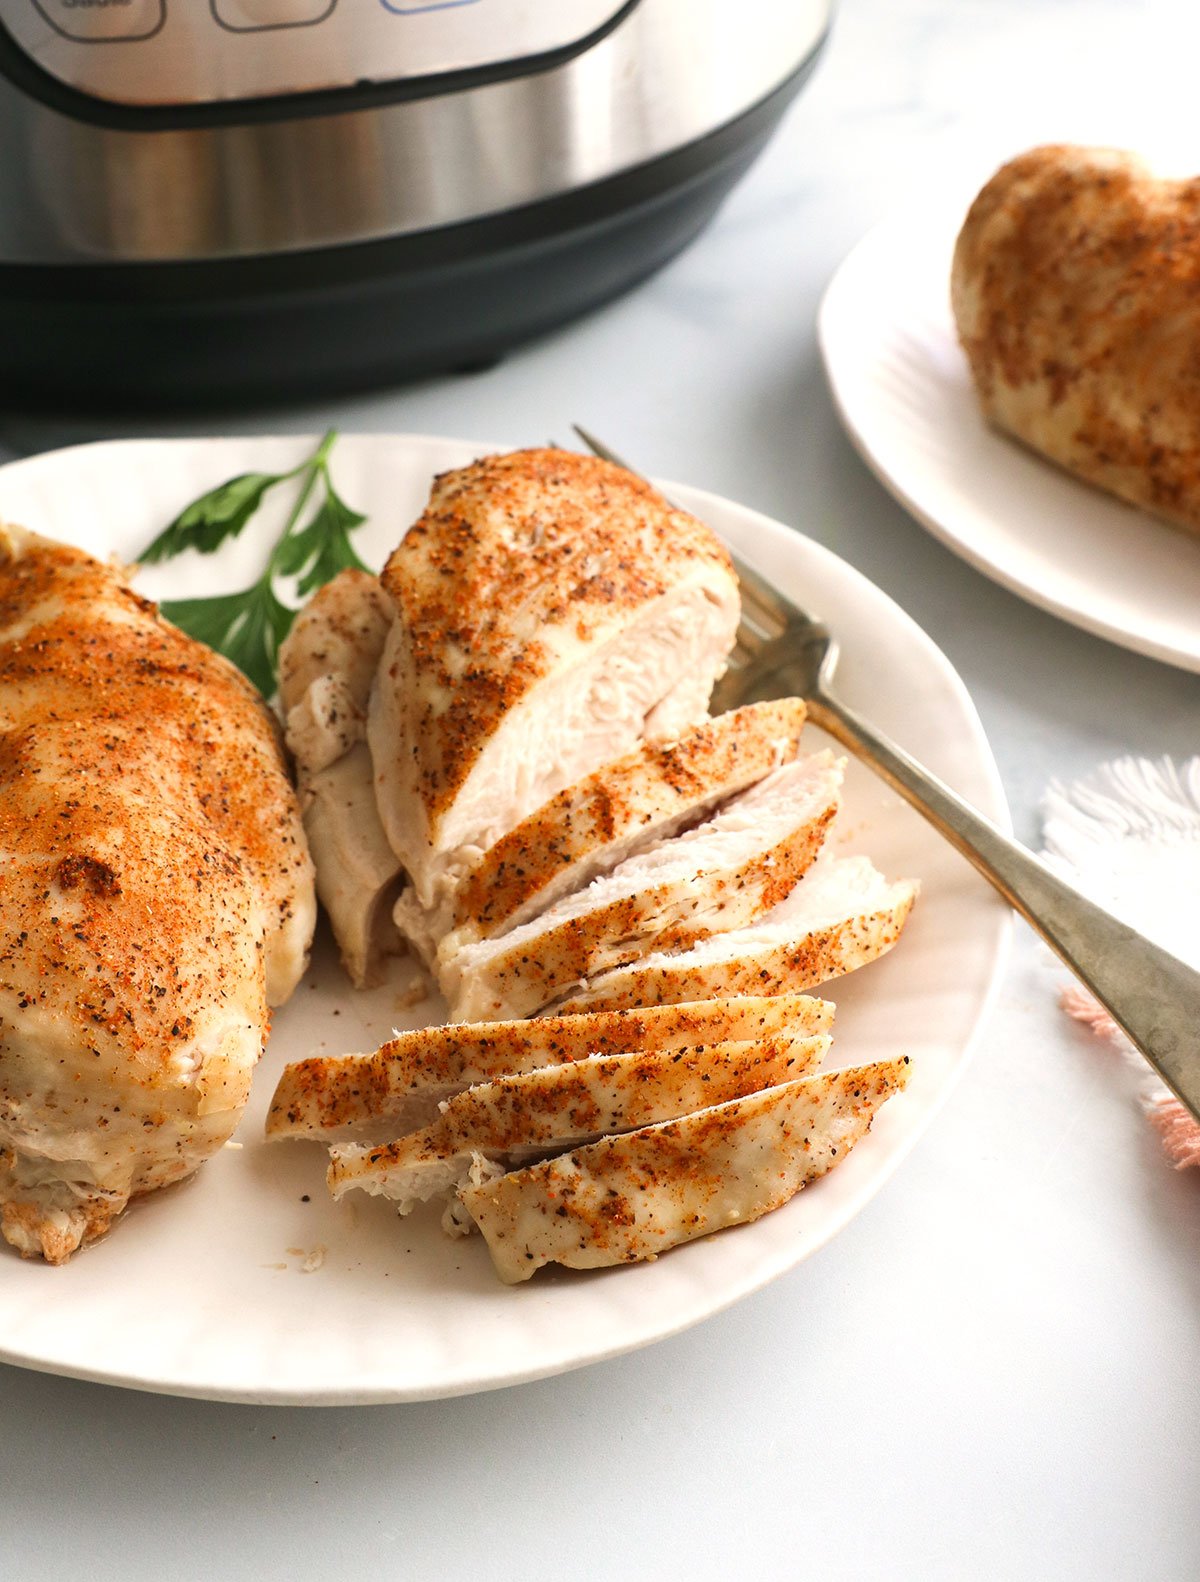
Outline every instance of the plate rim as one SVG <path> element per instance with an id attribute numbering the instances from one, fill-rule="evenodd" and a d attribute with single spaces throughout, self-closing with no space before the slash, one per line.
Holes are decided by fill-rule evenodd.
<path id="1" fill-rule="evenodd" d="M 972 1057 L 1005 975 L 1014 931 L 1012 912 L 999 902 L 991 911 L 987 976 L 953 1067 L 922 1116 L 892 1148 L 881 1174 L 866 1182 L 814 1234 L 809 1232 L 799 1257 L 790 1249 L 776 1248 L 749 1270 L 705 1298 L 700 1311 L 690 1311 L 566 1358 L 509 1370 L 502 1376 L 482 1368 L 448 1382 L 414 1386 L 317 1387 L 300 1392 L 291 1387 L 155 1378 L 123 1369 L 40 1358 L 0 1343 L 0 1362 L 46 1374 L 185 1399 L 274 1406 L 334 1406 L 388 1404 L 446 1399 L 520 1385 L 613 1359 L 673 1337 L 722 1312 L 794 1270 L 838 1235 L 892 1178 L 948 1100 Z M 784 543 L 800 540 L 805 550 L 873 598 L 882 599 L 919 644 L 923 644 L 956 699 L 966 723 L 974 767 L 981 773 L 990 805 L 981 809 L 1008 834 L 1013 826 L 1002 781 L 977 708 L 960 674 L 934 639 L 886 591 L 832 549 L 758 510 L 711 491 L 656 477 L 655 484 L 700 515 L 707 504 L 733 511 L 755 531 Z M 162 447 L 269 441 L 316 443 L 317 434 L 300 433 L 284 435 L 187 435 L 90 441 L 17 459 L 0 467 L 0 476 L 14 469 L 53 465 L 63 457 L 99 448 Z M 350 431 L 343 438 L 376 443 L 415 442 L 423 446 L 451 446 L 483 454 L 508 448 L 442 435 Z"/>
<path id="2" fill-rule="evenodd" d="M 982 551 L 923 505 L 875 452 L 848 400 L 842 375 L 842 360 L 834 345 L 838 332 L 830 327 L 843 309 L 843 296 L 853 298 L 851 282 L 863 259 L 889 239 L 910 243 L 917 229 L 916 221 L 895 214 L 869 229 L 840 261 L 823 290 L 817 311 L 816 335 L 826 380 L 837 416 L 856 453 L 884 488 L 927 532 L 974 569 L 1019 598 L 1081 630 L 1140 655 L 1191 673 L 1200 673 L 1200 640 L 1194 650 L 1157 639 L 1151 630 L 1133 629 L 1098 615 L 1077 603 L 1041 589 Z M 1105 501 L 1118 503 L 1157 528 L 1176 531 L 1147 512 L 1089 484 L 1031 450 L 1031 456 L 1082 491 L 1098 493 Z M 1017 441 L 984 426 L 987 433 L 997 444 L 1017 445 Z M 949 292 L 949 259 L 945 275 Z"/>

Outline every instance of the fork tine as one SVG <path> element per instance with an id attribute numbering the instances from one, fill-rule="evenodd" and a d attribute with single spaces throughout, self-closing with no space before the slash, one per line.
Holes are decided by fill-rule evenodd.
<path id="1" fill-rule="evenodd" d="M 621 467 L 626 471 L 635 472 L 626 462 L 606 445 L 582 426 L 576 423 L 572 423 L 571 427 L 583 444 L 599 458 Z"/>

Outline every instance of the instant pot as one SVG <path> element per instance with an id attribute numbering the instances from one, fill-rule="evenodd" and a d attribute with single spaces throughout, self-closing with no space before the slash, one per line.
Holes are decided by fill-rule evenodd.
<path id="1" fill-rule="evenodd" d="M 671 257 L 695 235 L 763 145 L 811 68 L 827 32 L 831 0 L 328 0 L 0 0 L 0 402 L 32 395 L 79 402 L 188 403 L 315 393 L 488 362 L 516 343 L 618 293 Z"/>

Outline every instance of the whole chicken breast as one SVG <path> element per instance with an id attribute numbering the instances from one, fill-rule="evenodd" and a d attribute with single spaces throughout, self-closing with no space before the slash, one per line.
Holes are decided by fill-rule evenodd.
<path id="1" fill-rule="evenodd" d="M 343 1145 L 332 1149 L 327 1184 L 336 1199 L 352 1188 L 395 1199 L 402 1214 L 469 1181 L 478 1156 L 507 1163 L 663 1121 L 798 1078 L 817 1065 L 829 1048 L 830 1038 L 781 1035 L 770 1039 L 678 1050 L 599 1055 L 476 1086 L 443 1103 L 438 1119 L 422 1130 L 382 1146 Z"/>
<path id="2" fill-rule="evenodd" d="M 370 690 L 393 616 L 391 605 L 375 576 L 349 568 L 318 590 L 300 612 L 279 651 L 280 697 L 286 718 L 287 741 L 296 762 L 304 824 L 316 870 L 317 893 L 329 917 L 348 975 L 357 987 L 377 982 L 388 957 L 403 952 L 403 942 L 393 920 L 393 908 L 405 876 L 384 832 L 376 804 L 373 766 L 366 740 L 366 716 Z"/>
<path id="3" fill-rule="evenodd" d="M 436 479 L 427 509 L 387 562 L 381 581 L 398 611 L 372 694 L 368 730 L 383 826 L 423 908 L 435 906 L 486 848 L 554 794 L 648 738 L 674 735 L 704 718 L 713 682 L 724 668 L 739 618 L 738 586 L 726 551 L 713 533 L 628 472 L 592 458 L 546 448 L 489 457 Z"/>
<path id="4" fill-rule="evenodd" d="M 285 1000 L 304 969 L 315 916 L 311 866 L 273 718 L 235 668 L 166 623 L 118 572 L 79 551 L 11 527 L 0 529 L 0 980 L 0 1231 L 23 1254 L 58 1263 L 105 1231 L 131 1198 L 185 1177 L 226 1140 L 238 1122 L 268 1027 L 268 1004 Z"/>
<path id="5" fill-rule="evenodd" d="M 485 1237 L 497 1272 L 507 1283 L 521 1282 L 552 1261 L 574 1268 L 593 1268 L 650 1259 L 677 1245 L 763 1216 L 842 1160 L 867 1131 L 879 1106 L 908 1083 L 909 1060 L 905 1057 L 794 1081 L 671 1121 L 602 1140 L 527 1168 L 460 1188 L 459 1199 Z"/>
<path id="6" fill-rule="evenodd" d="M 401 1034 L 372 1053 L 311 1057 L 285 1067 L 272 1100 L 266 1126 L 269 1138 L 318 1137 L 327 1140 L 370 1133 L 377 1139 L 436 1117 L 440 1101 L 470 1086 L 591 1056 L 644 1050 L 668 1051 L 792 1035 L 807 1036 L 828 1032 L 834 1007 L 810 996 L 781 994 L 649 1007 L 644 1010 L 602 1011 L 538 1019 L 426 1028 Z"/>
<path id="7" fill-rule="evenodd" d="M 664 1005 L 715 996 L 793 994 L 808 990 L 867 965 L 891 949 L 898 940 L 919 890 L 913 881 L 888 882 L 864 856 L 836 857 L 823 852 L 802 880 L 771 912 L 749 927 L 713 935 L 687 950 L 654 952 L 621 968 L 598 975 L 554 1007 L 558 1014 Z"/>
<path id="8" fill-rule="evenodd" d="M 984 412 L 988 420 L 1081 478 L 1193 531 L 1200 531 L 1200 369 L 1195 352 L 1200 335 L 1200 181 L 1157 179 L 1140 159 L 1121 150 L 1053 145 L 1032 149 L 1004 166 L 979 193 L 968 214 L 955 249 L 951 282 L 953 310 Z"/>
<path id="9" fill-rule="evenodd" d="M 470 1021 L 534 1013 L 591 976 L 657 949 L 684 948 L 710 934 L 749 925 L 787 895 L 815 857 L 837 810 L 843 765 L 827 752 L 781 767 L 757 785 L 728 802 L 706 822 L 635 855 L 576 894 L 565 897 L 529 923 L 493 939 L 461 944 L 454 934 L 444 940 L 438 956 L 439 982 L 455 1017 Z"/>

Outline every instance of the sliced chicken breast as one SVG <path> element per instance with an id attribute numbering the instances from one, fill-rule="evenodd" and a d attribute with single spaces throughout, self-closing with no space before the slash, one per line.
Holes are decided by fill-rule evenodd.
<path id="1" fill-rule="evenodd" d="M 439 1102 L 472 1085 L 598 1055 L 644 1050 L 663 1051 L 776 1038 L 788 1032 L 807 1037 L 827 1032 L 832 1023 L 833 1006 L 807 996 L 785 994 L 653 1007 L 643 1011 L 617 1011 L 506 1022 L 426 1028 L 400 1035 L 373 1053 L 314 1057 L 286 1066 L 272 1100 L 265 1130 L 270 1138 L 317 1137 L 327 1141 L 369 1133 L 383 1138 L 436 1117 Z"/>
<path id="2" fill-rule="evenodd" d="M 489 849 L 455 896 L 454 923 L 460 930 L 488 938 L 526 922 L 564 895 L 578 889 L 629 856 L 699 820 L 721 802 L 751 786 L 796 755 L 806 710 L 801 699 L 788 699 L 755 704 L 702 723 L 670 741 L 650 741 L 560 792 Z"/>
<path id="3" fill-rule="evenodd" d="M 829 1037 L 798 1038 L 785 1034 L 770 1039 L 697 1048 L 596 1056 L 473 1087 L 442 1104 L 440 1117 L 427 1128 L 377 1147 L 348 1145 L 332 1149 L 327 1184 L 336 1199 L 352 1188 L 395 1199 L 401 1214 L 470 1180 L 475 1157 L 512 1164 L 534 1155 L 657 1123 L 796 1079 L 815 1068 L 829 1048 Z"/>
<path id="4" fill-rule="evenodd" d="M 305 828 L 316 869 L 317 892 L 332 924 L 346 970 L 357 987 L 377 981 L 387 957 L 404 949 L 393 918 L 393 906 L 404 880 L 400 865 L 386 838 L 375 801 L 373 765 L 366 742 L 366 713 L 371 685 L 393 617 L 392 608 L 376 577 L 350 568 L 321 588 L 301 611 L 280 650 L 280 692 L 287 723 L 287 740 L 297 764 Z"/>
<path id="5" fill-rule="evenodd" d="M 589 977 L 638 958 L 648 950 L 685 948 L 712 933 L 749 925 L 789 893 L 814 858 L 836 813 L 843 766 L 830 753 L 824 753 L 784 766 L 730 802 L 705 823 L 635 855 L 576 894 L 565 897 L 534 920 L 495 939 L 460 945 L 453 934 L 444 941 L 438 955 L 438 979 L 456 1019 L 483 1020 L 534 1013 Z"/>
<path id="6" fill-rule="evenodd" d="M 269 1025 L 268 1003 L 285 1000 L 304 969 L 315 913 L 311 867 L 273 716 L 235 667 L 160 619 L 155 606 L 132 591 L 119 571 L 67 546 L 12 528 L 0 528 L 0 1112 L 0 1232 L 24 1254 L 57 1263 L 105 1231 L 131 1198 L 186 1177 L 230 1136 L 240 1117 Z"/>
<path id="7" fill-rule="evenodd" d="M 715 935 L 684 951 L 655 953 L 593 979 L 554 1008 L 559 1013 L 655 1006 L 713 996 L 794 993 L 813 988 L 866 965 L 891 949 L 898 939 L 918 893 L 915 881 L 888 882 L 864 856 L 840 858 L 824 853 L 786 899 L 751 927 Z"/>
<path id="8" fill-rule="evenodd" d="M 692 728 L 673 741 L 650 741 L 557 794 L 486 851 L 456 890 L 447 891 L 432 908 L 423 907 L 412 889 L 401 894 L 394 911 L 396 927 L 427 966 L 433 970 L 440 945 L 452 933 L 446 950 L 517 927 L 627 858 L 703 818 L 715 807 L 795 756 L 806 708 L 798 698 L 753 704 Z"/>
<path id="9" fill-rule="evenodd" d="M 671 507 L 653 488 L 618 467 L 549 448 L 489 457 L 436 479 L 427 510 L 388 561 L 381 580 L 398 611 L 371 698 L 369 736 L 384 827 L 423 908 L 435 907 L 483 851 L 558 791 L 633 748 L 645 736 L 673 736 L 704 717 L 712 684 L 724 668 L 739 616 L 737 585 L 726 550 L 706 526 Z"/>
<path id="10" fill-rule="evenodd" d="M 658 1125 L 608 1138 L 524 1169 L 460 1188 L 460 1201 L 482 1231 L 499 1276 L 508 1283 L 521 1283 L 549 1262 L 586 1269 L 649 1259 L 677 1245 L 765 1215 L 842 1160 L 867 1131 L 878 1108 L 908 1082 L 908 1056 L 893 1060 L 799 1080 Z"/>

